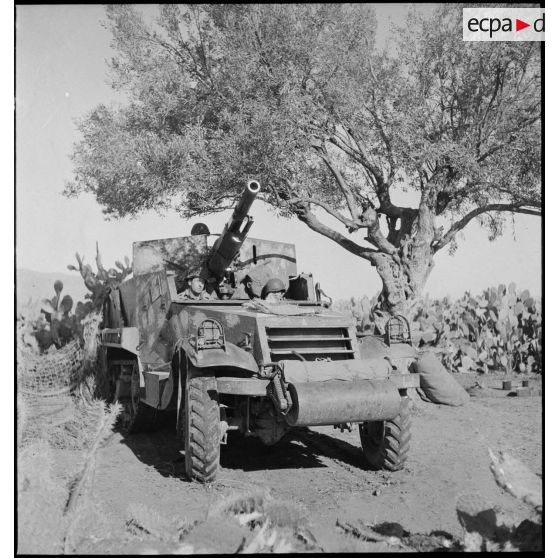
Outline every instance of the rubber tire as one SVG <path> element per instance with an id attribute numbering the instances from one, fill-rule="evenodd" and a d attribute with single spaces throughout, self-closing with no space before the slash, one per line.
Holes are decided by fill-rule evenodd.
<path id="1" fill-rule="evenodd" d="M 124 405 L 129 405 L 130 414 L 131 414 L 129 421 L 120 421 L 123 432 L 128 435 L 143 432 L 151 432 L 159 428 L 162 418 L 162 412 L 140 401 L 141 393 L 139 385 L 139 369 L 137 361 L 129 363 L 133 366 L 132 372 L 132 376 L 135 376 L 135 382 L 132 382 L 131 390 L 135 383 L 136 390 L 136 399 L 134 404 L 130 401 L 119 401 Z"/>
<path id="2" fill-rule="evenodd" d="M 218 401 L 216 379 L 212 376 L 197 376 L 189 379 L 185 390 L 184 423 L 185 471 L 188 480 L 203 483 L 208 483 L 215 480 L 219 468 L 221 432 L 220 419 L 220 410 Z"/>
<path id="3" fill-rule="evenodd" d="M 371 422 L 364 423 L 359 425 L 359 430 L 362 448 L 366 459 L 371 468 L 375 470 L 382 470 L 397 471 L 403 468 L 410 448 L 411 432 L 411 421 L 409 399 L 406 395 L 401 402 L 400 414 L 392 420 Z"/>

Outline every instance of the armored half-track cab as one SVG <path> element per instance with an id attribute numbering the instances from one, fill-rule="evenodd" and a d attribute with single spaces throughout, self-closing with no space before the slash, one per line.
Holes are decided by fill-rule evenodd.
<path id="1" fill-rule="evenodd" d="M 410 427 L 407 391 L 417 386 L 416 378 L 379 353 L 363 360 L 351 317 L 335 312 L 312 275 L 298 272 L 295 245 L 247 237 L 253 221 L 248 212 L 261 187 L 256 181 L 249 181 L 221 235 L 197 234 L 192 236 L 137 242 L 133 244 L 133 277 L 111 292 L 104 306 L 99 383 L 108 399 L 123 403 L 122 426 L 128 433 L 155 426 L 161 416 L 171 414 L 184 445 L 187 478 L 203 482 L 213 481 L 218 471 L 220 448 L 230 431 L 260 438 L 264 444 L 276 444 L 291 427 L 358 423 L 364 453 L 372 468 L 401 469 L 409 449 Z M 260 297 L 270 279 L 285 286 L 278 299 L 270 300 Z M 411 343 L 403 321 L 397 323 L 397 334 L 386 339 L 387 343 Z"/>

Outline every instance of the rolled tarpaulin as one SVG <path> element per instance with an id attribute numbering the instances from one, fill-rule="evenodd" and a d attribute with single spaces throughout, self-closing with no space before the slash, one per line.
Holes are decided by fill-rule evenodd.
<path id="1" fill-rule="evenodd" d="M 371 380 L 381 378 L 387 378 L 391 371 L 391 367 L 388 361 L 382 358 L 375 359 L 332 361 L 306 361 L 296 360 L 282 361 L 285 379 L 287 383 L 295 383 L 310 382 L 330 380 L 363 380 L 367 379 Z"/>
<path id="2" fill-rule="evenodd" d="M 365 380 L 353 381 L 333 380 L 313 382 L 291 383 L 288 387 L 293 405 L 291 410 L 285 418 L 290 426 L 302 426 L 329 425 L 347 422 L 361 422 L 387 420 L 395 418 L 400 412 L 401 399 L 398 389 L 390 380 Z"/>

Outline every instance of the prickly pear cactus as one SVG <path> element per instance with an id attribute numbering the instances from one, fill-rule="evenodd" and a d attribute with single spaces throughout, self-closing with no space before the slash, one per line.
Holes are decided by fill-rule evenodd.
<path id="1" fill-rule="evenodd" d="M 498 371 L 530 373 L 542 373 L 542 353 L 541 349 L 542 329 L 541 302 L 532 297 L 527 289 L 519 293 L 513 282 L 507 287 L 503 284 L 496 288 L 486 289 L 481 295 L 473 296 L 469 293 L 453 303 L 446 298 L 440 301 L 431 301 L 427 299 L 417 308 L 414 320 L 419 326 L 414 335 L 420 346 L 432 346 L 442 349 L 444 356 L 444 363 L 448 369 L 461 372 L 477 371 L 482 372 Z"/>
<path id="2" fill-rule="evenodd" d="M 96 249 L 96 262 L 97 272 L 95 273 L 90 265 L 85 263 L 84 257 L 77 253 L 75 255 L 78 263 L 78 267 L 71 264 L 67 266 L 70 271 L 79 271 L 84 281 L 85 286 L 91 292 L 86 295 L 86 299 L 90 300 L 93 310 L 101 310 L 103 303 L 111 289 L 115 288 L 126 279 L 126 277 L 132 273 L 132 269 L 129 258 L 125 256 L 124 263 L 117 261 L 115 263 L 116 268 L 105 269 L 102 263 L 99 247 L 97 242 Z"/>
<path id="3" fill-rule="evenodd" d="M 43 352 L 49 348 L 52 344 L 57 348 L 64 346 L 70 341 L 80 335 L 80 326 L 79 322 L 71 312 L 74 304 L 71 295 L 66 295 L 62 296 L 63 287 L 63 282 L 57 279 L 54 283 L 55 296 L 51 299 L 44 298 L 41 303 L 41 315 L 34 324 L 35 335 Z"/>
<path id="4" fill-rule="evenodd" d="M 447 298 L 432 300 L 427 296 L 415 303 L 410 318 L 413 342 L 420 347 L 434 349 L 448 370 L 459 372 L 481 372 L 485 373 L 498 371 L 526 373 L 542 373 L 542 312 L 541 301 L 531 296 L 528 290 L 519 291 L 514 283 L 487 288 L 482 294 L 474 296 L 468 293 L 454 302 Z M 350 315 L 354 318 L 357 331 L 383 334 L 388 316 L 378 310 L 367 296 L 360 299 L 353 297 L 348 301 L 336 301 L 335 308 Z"/>

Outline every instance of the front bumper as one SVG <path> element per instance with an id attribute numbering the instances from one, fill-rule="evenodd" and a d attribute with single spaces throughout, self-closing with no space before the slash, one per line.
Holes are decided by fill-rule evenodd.
<path id="1" fill-rule="evenodd" d="M 292 401 L 292 407 L 285 417 L 290 426 L 330 425 L 348 422 L 362 422 L 388 420 L 395 418 L 399 414 L 401 403 L 402 391 L 419 387 L 419 376 L 414 374 L 393 372 L 388 362 L 378 358 L 378 361 L 360 360 L 329 362 L 331 361 L 283 361 L 284 380 Z M 269 396 L 271 380 L 265 379 L 247 378 L 217 377 L 217 388 L 220 393 L 253 396 Z"/>

